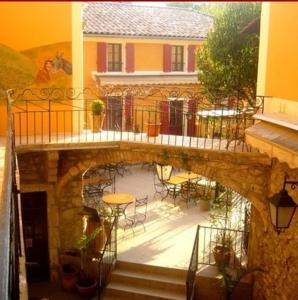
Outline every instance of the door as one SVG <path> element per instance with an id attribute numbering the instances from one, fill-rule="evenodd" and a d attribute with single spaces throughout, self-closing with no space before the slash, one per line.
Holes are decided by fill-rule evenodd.
<path id="1" fill-rule="evenodd" d="M 107 120 L 107 130 L 111 130 L 120 131 L 122 128 L 122 102 L 121 97 L 108 97 L 107 103 L 108 101 Z"/>
<path id="2" fill-rule="evenodd" d="M 48 240 L 47 208 L 47 196 L 46 192 L 35 192 L 31 193 L 22 193 L 21 196 L 22 218 L 23 224 L 24 244 L 25 248 L 26 262 L 27 279 L 29 283 L 31 282 L 44 281 L 49 280 L 49 263 Z"/>
<path id="3" fill-rule="evenodd" d="M 182 135 L 183 121 L 183 101 L 179 101 L 175 100 L 176 101 L 170 101 L 169 104 L 169 134 L 176 135 Z"/>
<path id="4" fill-rule="evenodd" d="M 188 110 L 187 127 L 187 136 L 191 136 L 192 137 L 196 136 L 196 130 L 195 126 L 196 122 L 197 101 L 195 100 L 189 100 L 188 103 Z"/>

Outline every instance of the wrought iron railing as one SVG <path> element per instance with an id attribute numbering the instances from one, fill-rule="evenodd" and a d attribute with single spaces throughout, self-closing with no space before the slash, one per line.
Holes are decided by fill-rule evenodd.
<path id="1" fill-rule="evenodd" d="M 88 93 L 84 90 L 76 94 L 72 89 L 69 93 L 56 89 L 47 89 L 38 91 L 28 90 L 12 95 L 14 99 L 13 108 L 13 120 L 16 137 L 16 145 L 30 144 L 64 143 L 79 142 L 122 141 L 129 141 L 191 147 L 218 150 L 250 151 L 250 147 L 246 146 L 244 142 L 244 130 L 254 123 L 253 114 L 262 109 L 263 98 L 259 98 L 253 105 L 233 97 L 219 100 L 209 100 L 195 93 L 194 98 L 184 97 L 182 101 L 172 95 L 164 100 L 164 95 L 147 101 L 145 94 L 152 98 L 153 92 L 145 89 L 144 94 L 134 93 L 128 89 L 120 93 L 115 90 L 109 90 L 103 95 Z M 90 109 L 90 103 L 97 97 L 103 97 L 106 103 L 105 117 L 102 132 L 92 131 L 93 121 Z M 136 98 L 133 104 L 127 97 L 142 97 Z M 153 123 L 153 134 L 151 131 Z"/>
<path id="2" fill-rule="evenodd" d="M 194 297 L 195 290 L 194 292 L 195 283 L 196 273 L 198 269 L 198 261 L 199 241 L 199 237 L 200 225 L 198 225 L 197 229 L 194 243 L 192 253 L 188 270 L 187 274 L 186 285 L 187 300 L 192 300 Z"/>
<path id="3" fill-rule="evenodd" d="M 199 233 L 199 246 L 198 263 L 206 265 L 215 265 L 217 264 L 214 252 L 215 247 L 222 246 L 229 247 L 229 256 L 227 264 L 232 267 L 238 268 L 239 267 L 246 267 L 247 263 L 247 258 L 245 248 L 245 238 L 248 233 L 243 230 L 239 230 L 233 229 L 212 227 L 204 226 L 200 226 Z M 222 244 L 223 240 L 226 244 Z"/>
<path id="4" fill-rule="evenodd" d="M 7 130 L 5 154 L 5 161 L 3 173 L 2 192 L 0 204 L 0 254 L 1 252 L 0 259 L 1 270 L 0 279 L 0 299 L 6 300 L 7 299 L 19 299 L 19 256 L 22 255 L 22 249 L 20 245 L 19 215 L 18 206 L 18 201 L 16 179 L 16 161 L 14 143 L 14 139 L 11 118 L 10 106 L 8 103 L 7 108 L 7 116 L 8 120 L 7 125 Z"/>
<path id="5" fill-rule="evenodd" d="M 111 221 L 111 227 L 109 232 L 107 235 L 107 239 L 103 249 L 101 252 L 101 256 L 98 265 L 98 275 L 99 273 L 98 280 L 99 278 L 98 287 L 98 299 L 101 300 L 103 299 L 105 289 L 110 279 L 111 273 L 115 265 L 117 257 L 117 228 L 116 221 L 117 223 L 116 217 L 112 223 Z"/>

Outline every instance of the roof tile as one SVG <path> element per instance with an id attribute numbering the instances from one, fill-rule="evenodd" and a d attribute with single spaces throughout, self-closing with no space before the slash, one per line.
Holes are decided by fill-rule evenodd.
<path id="1" fill-rule="evenodd" d="M 184 38 L 202 39 L 206 38 L 207 34 L 213 23 L 213 18 L 208 15 L 191 10 L 178 8 L 166 7 L 158 7 L 142 6 L 120 3 L 96 2 L 89 2 L 84 11 L 84 18 L 85 24 L 84 33 L 92 35 L 113 35 L 154 37 L 171 38 Z"/>

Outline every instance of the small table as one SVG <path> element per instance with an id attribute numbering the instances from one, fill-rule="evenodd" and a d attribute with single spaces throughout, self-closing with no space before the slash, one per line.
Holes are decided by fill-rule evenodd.
<path id="1" fill-rule="evenodd" d="M 167 194 L 161 200 L 165 199 L 171 192 L 173 194 L 174 202 L 175 204 L 176 197 L 180 194 L 182 185 L 186 184 L 187 192 L 187 202 L 189 199 L 190 185 L 191 181 L 196 180 L 197 180 L 201 177 L 199 175 L 191 172 L 183 172 L 185 173 L 180 173 L 171 177 L 167 182 L 166 180 L 167 188 Z"/>
<path id="2" fill-rule="evenodd" d="M 124 213 L 127 206 L 135 201 L 135 197 L 133 195 L 126 193 L 115 193 L 111 194 L 107 194 L 102 197 L 103 202 L 104 202 L 110 206 L 118 221 L 118 217 L 122 214 L 120 213 Z M 121 208 L 121 206 L 124 206 L 124 208 Z"/>
<path id="3" fill-rule="evenodd" d="M 116 235 L 117 235 L 118 223 L 118 219 L 120 215 L 125 213 L 125 210 L 129 204 L 133 203 L 135 200 L 135 196 L 132 195 L 127 193 L 115 193 L 111 194 L 107 194 L 102 197 L 103 202 L 110 206 L 115 216 Z M 117 252 L 117 242 L 116 243 L 116 254 Z M 121 206 L 125 206 L 122 209 Z M 116 240 L 117 241 L 117 237 Z"/>

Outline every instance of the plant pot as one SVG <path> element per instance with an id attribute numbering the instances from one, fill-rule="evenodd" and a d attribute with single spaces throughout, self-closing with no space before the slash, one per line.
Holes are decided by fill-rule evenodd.
<path id="1" fill-rule="evenodd" d="M 201 211 L 209 211 L 210 209 L 211 203 L 210 205 L 210 200 L 199 200 L 199 202 L 198 203 Z"/>
<path id="2" fill-rule="evenodd" d="M 101 132 L 102 130 L 104 120 L 105 116 L 105 115 L 106 114 L 102 113 L 98 115 L 91 114 L 93 115 L 91 115 L 92 119 L 91 117 L 92 131 L 95 132 Z"/>
<path id="3" fill-rule="evenodd" d="M 225 246 L 219 245 L 218 245 L 214 247 L 213 252 L 214 257 L 216 264 L 216 265 L 220 266 L 218 265 L 224 266 L 228 266 L 230 261 L 231 256 L 231 252 L 230 248 Z"/>
<path id="4" fill-rule="evenodd" d="M 62 288 L 66 291 L 70 292 L 75 290 L 78 279 L 79 272 L 77 268 L 71 264 L 64 264 L 62 267 Z"/>
<path id="5" fill-rule="evenodd" d="M 162 124 L 158 123 L 148 123 L 147 126 L 148 126 L 147 131 L 147 135 L 150 137 L 155 137 L 159 135 L 160 131 L 160 125 Z"/>
<path id="6" fill-rule="evenodd" d="M 93 297 L 94 296 L 96 292 L 97 282 L 95 279 L 87 278 L 83 278 L 85 279 L 79 279 L 76 284 L 77 290 L 80 296 L 85 299 L 89 299 Z"/>

